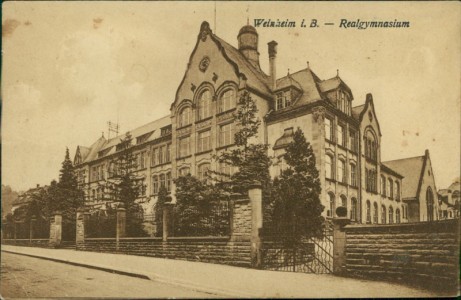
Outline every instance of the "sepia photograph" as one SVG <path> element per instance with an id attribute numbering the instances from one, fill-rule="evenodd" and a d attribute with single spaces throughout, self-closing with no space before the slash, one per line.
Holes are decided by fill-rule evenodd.
<path id="1" fill-rule="evenodd" d="M 461 34 L 461 4 L 454 1 L 395 2 L 299 1 L 5 1 L 2 5 L 1 114 L 1 297 L 5 299 L 65 298 L 153 299 L 160 298 L 431 298 L 460 296 Z"/>

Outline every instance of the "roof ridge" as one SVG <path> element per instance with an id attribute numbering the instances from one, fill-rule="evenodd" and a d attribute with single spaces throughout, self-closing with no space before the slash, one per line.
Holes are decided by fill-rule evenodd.
<path id="1" fill-rule="evenodd" d="M 420 156 L 417 156 L 405 158 L 390 160 L 386 161 L 382 161 L 382 163 L 386 163 L 398 161 L 405 160 L 407 160 L 419 158 L 423 158 L 426 156 L 424 155 Z"/>

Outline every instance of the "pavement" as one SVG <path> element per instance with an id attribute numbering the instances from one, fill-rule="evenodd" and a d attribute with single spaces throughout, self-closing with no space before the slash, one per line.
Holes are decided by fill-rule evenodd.
<path id="1" fill-rule="evenodd" d="M 85 267 L 167 283 L 198 291 L 210 293 L 227 297 L 252 298 L 350 298 L 403 297 L 436 297 L 445 295 L 438 295 L 432 292 L 394 283 L 340 277 L 328 274 L 310 274 L 261 270 L 206 263 L 119 254 L 114 254 L 80 251 L 64 249 L 52 249 L 1 245 L 1 251 L 25 255 Z"/>

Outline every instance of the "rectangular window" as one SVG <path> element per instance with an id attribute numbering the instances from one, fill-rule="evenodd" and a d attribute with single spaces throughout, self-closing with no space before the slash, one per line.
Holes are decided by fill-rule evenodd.
<path id="1" fill-rule="evenodd" d="M 159 189 L 158 176 L 153 176 L 152 179 L 152 192 L 153 194 L 157 194 Z"/>
<path id="2" fill-rule="evenodd" d="M 158 148 L 156 148 L 152 150 L 151 165 L 152 166 L 154 166 L 158 164 Z"/>
<path id="3" fill-rule="evenodd" d="M 166 175 L 166 188 L 169 193 L 171 190 L 171 173 L 168 172 Z"/>
<path id="4" fill-rule="evenodd" d="M 233 123 L 229 123 L 231 124 L 228 124 L 220 126 L 219 131 L 219 145 L 221 146 L 225 146 L 230 145 L 234 143 L 234 127 Z"/>
<path id="5" fill-rule="evenodd" d="M 345 146 L 345 141 L 344 137 L 345 129 L 343 125 L 338 125 L 337 128 L 337 144 L 343 146 Z"/>
<path id="6" fill-rule="evenodd" d="M 344 161 L 340 160 L 338 162 L 338 176 L 337 180 L 340 182 L 345 183 L 346 181 L 346 172 L 345 165 Z"/>
<path id="7" fill-rule="evenodd" d="M 159 176 L 160 180 L 160 187 L 165 187 L 166 189 L 166 178 L 165 174 L 162 174 Z"/>
<path id="8" fill-rule="evenodd" d="M 276 97 L 277 97 L 276 100 L 276 110 L 279 110 L 283 108 L 283 93 L 278 93 Z"/>
<path id="9" fill-rule="evenodd" d="M 285 91 L 284 94 L 285 105 L 283 106 L 287 107 L 291 106 L 291 92 L 289 91 Z"/>
<path id="10" fill-rule="evenodd" d="M 350 164 L 350 182 L 351 186 L 357 187 L 357 180 L 356 165 L 354 164 Z"/>
<path id="11" fill-rule="evenodd" d="M 325 118 L 325 138 L 331 141 L 333 140 L 333 133 L 332 120 L 328 118 Z"/>
<path id="12" fill-rule="evenodd" d="M 171 144 L 167 144 L 166 146 L 165 157 L 165 162 L 171 162 Z"/>
<path id="13" fill-rule="evenodd" d="M 145 151 L 141 152 L 140 157 L 140 168 L 143 169 L 145 168 L 145 152 L 143 152 Z"/>
<path id="14" fill-rule="evenodd" d="M 211 131 L 209 130 L 205 131 L 198 134 L 197 147 L 197 152 L 201 152 L 206 151 L 211 149 L 211 141 L 210 137 L 211 135 Z"/>
<path id="15" fill-rule="evenodd" d="M 161 147 L 159 147 L 158 150 L 159 151 L 158 158 L 158 162 L 159 164 L 163 164 L 164 162 L 164 149 L 165 147 L 163 146 Z"/>
<path id="16" fill-rule="evenodd" d="M 184 157 L 189 155 L 190 151 L 190 137 L 183 137 L 185 138 L 180 138 L 178 142 L 178 149 L 179 149 L 178 153 L 179 157 Z"/>

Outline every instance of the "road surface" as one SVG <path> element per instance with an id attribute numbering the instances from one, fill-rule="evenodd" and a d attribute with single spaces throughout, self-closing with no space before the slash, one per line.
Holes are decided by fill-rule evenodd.
<path id="1" fill-rule="evenodd" d="M 215 298 L 220 296 L 213 294 L 200 292 L 164 283 L 96 270 L 20 255 L 2 252 L 1 257 L 1 294 L 2 298 L 71 297 L 102 297 L 135 298 Z"/>

